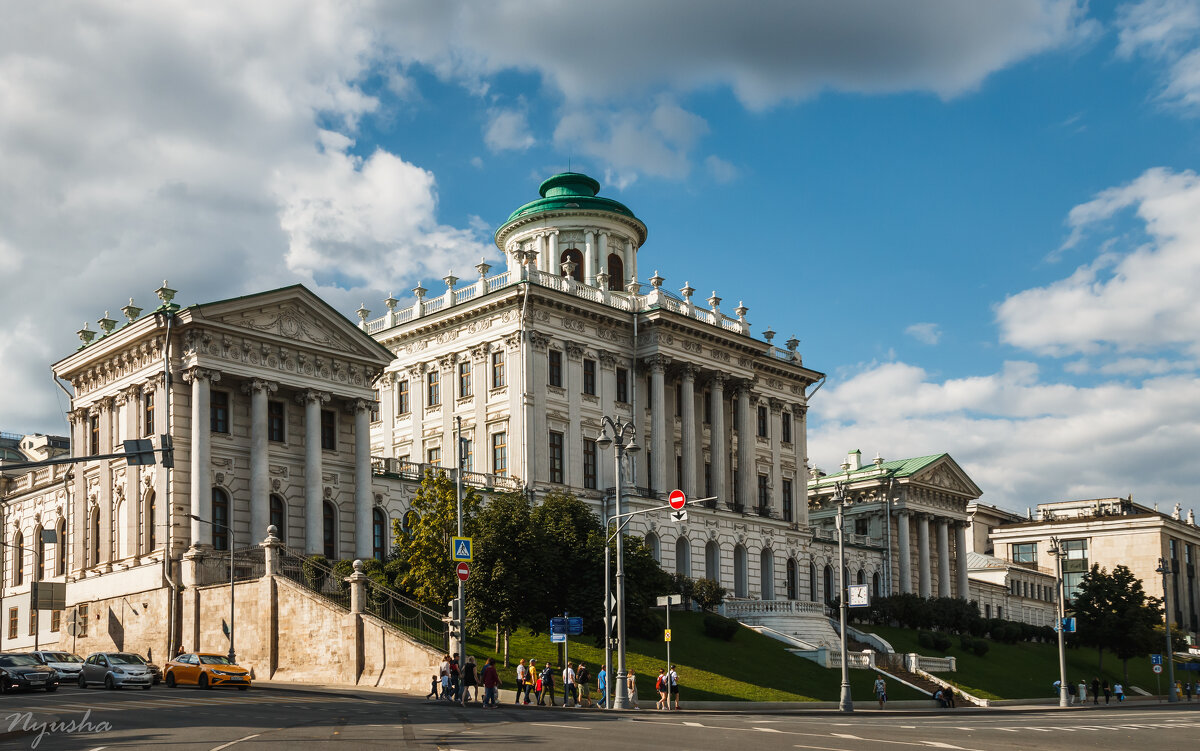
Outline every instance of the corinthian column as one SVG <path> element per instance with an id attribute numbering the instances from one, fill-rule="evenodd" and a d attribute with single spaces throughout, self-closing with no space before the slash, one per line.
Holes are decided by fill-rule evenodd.
<path id="1" fill-rule="evenodd" d="M 269 477 L 268 406 L 269 395 L 277 390 L 277 384 L 260 379 L 255 379 L 242 385 L 242 391 L 251 395 L 251 481 L 250 514 L 251 540 L 266 536 L 266 530 L 270 523 L 269 498 L 270 486 Z"/>
<path id="2" fill-rule="evenodd" d="M 696 434 L 694 386 L 697 369 L 691 365 L 684 365 L 681 374 L 681 409 L 682 418 L 681 433 L 682 469 L 681 488 L 689 499 L 699 497 L 697 493 Z"/>
<path id="3" fill-rule="evenodd" d="M 305 550 L 310 554 L 323 553 L 323 474 L 321 436 L 321 406 L 330 400 L 330 394 L 309 389 L 296 397 L 305 406 Z"/>
<path id="4" fill-rule="evenodd" d="M 928 598 L 931 594 L 931 586 L 929 526 L 929 516 L 925 514 L 918 514 L 918 534 L 919 582 L 918 593 L 921 597 Z"/>
<path id="5" fill-rule="evenodd" d="M 969 599 L 968 562 L 966 535 L 968 522 L 960 520 L 955 522 L 955 548 L 958 597 L 965 600 Z"/>
<path id="6" fill-rule="evenodd" d="M 738 472 L 739 486 L 735 495 L 741 504 L 750 505 L 756 502 L 754 495 L 756 469 L 755 454 L 756 441 L 754 433 L 754 417 L 751 413 L 751 383 L 743 382 L 738 385 L 737 395 L 738 403 Z"/>
<path id="7" fill-rule="evenodd" d="M 950 560 L 948 534 L 948 528 L 949 520 L 943 517 L 937 520 L 938 571 L 938 597 L 951 597 L 950 567 Z"/>
<path id="8" fill-rule="evenodd" d="M 650 487 L 657 491 L 666 491 L 666 468 L 669 464 L 667 453 L 668 443 L 667 439 L 665 393 L 665 377 L 664 373 L 668 360 L 660 355 L 649 358 L 648 363 L 651 375 L 651 400 L 653 408 L 651 418 L 652 461 L 650 467 Z"/>
<path id="9" fill-rule="evenodd" d="M 211 479 L 211 455 L 210 434 L 211 426 L 210 403 L 210 386 L 220 380 L 219 372 L 196 367 L 184 372 L 184 380 L 190 382 L 192 390 L 191 398 L 190 473 L 190 513 L 203 520 L 211 521 L 212 496 Z M 191 547 L 212 546 L 212 526 L 195 519 L 191 519 Z M 170 499 L 164 498 L 160 503 L 168 503 Z"/>
<path id="10" fill-rule="evenodd" d="M 354 493 L 355 517 L 355 543 L 356 557 L 364 560 L 374 556 L 372 513 L 373 501 L 370 444 L 370 401 L 359 399 L 353 403 L 354 419 L 354 444 L 355 448 L 354 463 L 355 488 Z M 475 398 L 483 399 L 482 393 Z"/>
<path id="11" fill-rule="evenodd" d="M 905 509 L 897 511 L 898 566 L 898 572 L 900 587 L 899 593 L 910 594 L 912 590 L 911 567 L 911 552 L 910 548 L 911 538 L 909 520 L 911 513 Z"/>
<path id="12" fill-rule="evenodd" d="M 771 484 L 769 500 L 770 507 L 778 510 L 779 505 L 778 500 L 782 491 L 781 456 L 782 413 L 784 406 L 783 402 L 771 398 L 769 405 L 770 423 L 771 472 Z M 798 487 L 793 490 L 793 495 L 802 490 Z M 793 497 L 793 505 L 797 501 Z"/>
<path id="13" fill-rule="evenodd" d="M 711 474 L 714 493 L 719 498 L 725 494 L 726 486 L 726 458 L 729 452 L 726 442 L 726 434 L 724 420 L 724 396 L 723 389 L 726 378 L 723 374 L 718 373 L 712 377 L 710 382 L 711 414 L 710 438 L 711 464 Z"/>

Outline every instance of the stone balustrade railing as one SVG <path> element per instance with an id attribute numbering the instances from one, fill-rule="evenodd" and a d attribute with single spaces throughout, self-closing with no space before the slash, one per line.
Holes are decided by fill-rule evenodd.
<path id="1" fill-rule="evenodd" d="M 9 492 L 21 492 L 28 491 L 61 481 L 72 471 L 72 465 L 63 464 L 29 470 L 14 470 L 12 475 L 8 478 L 9 483 L 8 488 Z M 0 464 L 0 471 L 4 466 Z"/>
<path id="2" fill-rule="evenodd" d="M 444 470 L 452 474 L 453 470 L 433 464 L 415 462 L 385 457 L 372 457 L 372 470 L 375 475 L 394 476 L 419 481 L 427 471 Z M 518 490 L 522 487 L 519 478 L 471 471 L 463 471 L 463 484 L 485 489 Z"/>
<path id="3" fill-rule="evenodd" d="M 793 649 L 789 651 L 798 656 L 812 661 L 826 668 L 840 669 L 842 665 L 840 650 L 823 648 L 812 650 L 801 650 Z M 867 669 L 874 670 L 876 666 L 876 656 L 874 651 L 866 650 L 861 652 L 847 651 L 847 664 L 850 669 Z"/>
<path id="4" fill-rule="evenodd" d="M 727 599 L 723 605 L 724 616 L 731 618 L 739 618 L 760 615 L 813 615 L 824 618 L 825 613 L 825 606 L 821 603 L 802 600 L 767 600 Z"/>
<path id="5" fill-rule="evenodd" d="M 905 657 L 905 668 L 911 672 L 915 673 L 919 670 L 931 672 L 956 672 L 956 658 L 952 656 L 948 657 L 935 657 L 925 656 L 914 653 L 907 653 Z"/>

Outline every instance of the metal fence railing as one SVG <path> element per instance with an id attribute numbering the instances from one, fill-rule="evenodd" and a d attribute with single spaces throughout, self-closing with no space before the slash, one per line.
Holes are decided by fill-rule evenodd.
<path id="1" fill-rule="evenodd" d="M 197 568 L 197 584 L 201 586 L 224 583 L 228 583 L 230 579 L 230 551 L 214 551 L 207 552 L 196 560 Z M 256 580 L 265 574 L 265 553 L 261 547 L 256 546 L 232 552 L 234 581 Z"/>
<path id="2" fill-rule="evenodd" d="M 302 586 L 333 604 L 349 610 L 350 606 L 350 595 L 348 587 L 334 571 L 332 567 L 313 559 L 296 553 L 283 546 L 279 551 L 278 560 L 279 574 Z"/>

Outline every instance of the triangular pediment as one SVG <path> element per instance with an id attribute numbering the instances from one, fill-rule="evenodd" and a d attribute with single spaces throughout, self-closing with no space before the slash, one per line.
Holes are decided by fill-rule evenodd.
<path id="1" fill-rule="evenodd" d="M 371 360 L 382 366 L 389 364 L 393 358 L 391 353 L 304 286 L 296 285 L 278 290 L 196 306 L 204 321 L 246 330 L 265 338 L 290 341 L 294 345 Z"/>
<path id="2" fill-rule="evenodd" d="M 982 495 L 982 491 L 965 472 L 947 453 L 925 468 L 913 475 L 911 482 L 933 487 L 976 499 Z"/>

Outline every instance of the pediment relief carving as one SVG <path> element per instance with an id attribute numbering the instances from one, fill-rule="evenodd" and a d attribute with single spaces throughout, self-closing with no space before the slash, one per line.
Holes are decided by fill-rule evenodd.
<path id="1" fill-rule="evenodd" d="M 913 479 L 917 482 L 930 485 L 966 495 L 974 495 L 973 490 L 954 472 L 948 467 L 944 465 L 939 465 L 924 473 L 918 475 Z"/>
<path id="2" fill-rule="evenodd" d="M 286 303 L 272 309 L 232 313 L 217 320 L 222 322 L 289 339 L 306 342 L 326 348 L 347 352 L 352 351 L 340 332 L 332 332 L 307 313 L 295 305 Z"/>

